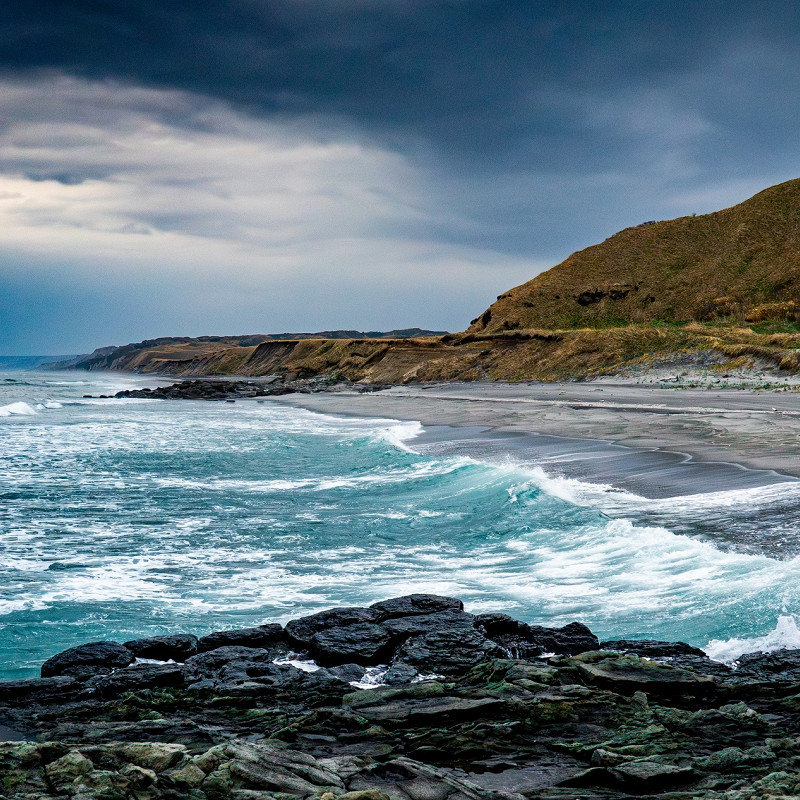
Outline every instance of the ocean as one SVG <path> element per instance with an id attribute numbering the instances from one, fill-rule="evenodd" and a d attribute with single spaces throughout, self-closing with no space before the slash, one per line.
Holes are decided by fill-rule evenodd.
<path id="1" fill-rule="evenodd" d="M 502 611 L 527 621 L 551 626 L 581 620 L 602 638 L 646 638 L 687 641 L 726 661 L 750 650 L 800 646 L 796 615 L 800 610 L 800 482 L 656 499 L 561 475 L 556 462 L 539 463 L 494 449 L 483 457 L 429 444 L 420 423 L 325 415 L 269 401 L 206 402 L 84 398 L 155 383 L 152 378 L 99 373 L 0 371 L 0 679 L 35 676 L 43 659 L 82 642 L 181 632 L 200 633 L 293 618 L 336 605 L 359 605 L 414 591 L 460 596 L 469 612 Z M 776 540 L 796 542 L 793 548 L 777 547 Z"/>

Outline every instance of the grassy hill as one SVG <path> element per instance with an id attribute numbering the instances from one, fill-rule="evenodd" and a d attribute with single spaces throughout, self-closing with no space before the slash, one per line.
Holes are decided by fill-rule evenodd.
<path id="1" fill-rule="evenodd" d="M 702 322 L 740 325 L 751 323 L 800 321 L 800 178 L 766 189 L 743 203 L 715 213 L 644 224 L 621 231 L 600 244 L 581 250 L 538 277 L 499 296 L 497 301 L 471 324 L 470 331 L 498 331 L 537 328 L 603 327 L 654 322 Z"/>
<path id="2" fill-rule="evenodd" d="M 584 378 L 628 368 L 636 370 L 660 363 L 704 363 L 723 372 L 731 365 L 800 372 L 800 179 L 769 188 L 739 205 L 712 214 L 644 224 L 621 231 L 604 242 L 575 253 L 558 266 L 505 293 L 463 332 L 443 335 L 412 329 L 381 334 L 350 331 L 234 337 L 165 338 L 105 349 L 60 365 L 64 368 L 111 369 L 185 376 L 220 375 L 260 376 L 275 373 L 306 377 L 327 373 L 356 381 L 387 383 L 459 380 L 558 380 Z"/>

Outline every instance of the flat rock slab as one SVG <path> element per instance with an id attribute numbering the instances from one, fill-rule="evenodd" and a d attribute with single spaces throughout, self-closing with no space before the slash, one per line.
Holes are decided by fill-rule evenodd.
<path id="1" fill-rule="evenodd" d="M 80 691 L 80 683 L 70 676 L 65 675 L 45 678 L 34 678 L 0 683 L 0 702 L 12 705 L 34 702 L 45 703 L 51 700 L 61 700 Z"/>
<path id="2" fill-rule="evenodd" d="M 278 624 L 266 624 L 266 625 L 242 629 L 217 631 L 200 638 L 197 645 L 197 652 L 204 652 L 227 646 L 240 646 L 254 648 L 269 648 L 281 644 L 285 638 L 283 627 Z"/>
<path id="3" fill-rule="evenodd" d="M 596 653 L 576 657 L 571 660 L 586 681 L 622 694 L 630 695 L 638 691 L 670 696 L 689 694 L 693 696 L 700 696 L 713 692 L 717 685 L 717 681 L 713 677 L 696 674 L 685 670 L 654 662 L 632 655 L 610 657 L 602 653 Z"/>
<path id="4" fill-rule="evenodd" d="M 705 658 L 705 651 L 683 642 L 670 642 L 651 640 L 624 640 L 601 641 L 599 649 L 629 654 L 633 654 L 649 658 L 669 658 L 688 655 L 692 655 Z"/>
<path id="5" fill-rule="evenodd" d="M 640 791 L 664 790 L 676 787 L 689 782 L 696 776 L 692 768 L 672 765 L 651 761 L 633 761 L 608 770 L 624 789 Z"/>
<path id="6" fill-rule="evenodd" d="M 463 602 L 455 598 L 428 594 L 413 594 L 390 599 L 373 604 L 370 608 L 379 613 L 382 620 L 400 617 L 429 614 L 448 611 L 463 611 Z"/>
<path id="7" fill-rule="evenodd" d="M 505 700 L 493 698 L 481 698 L 477 699 L 444 697 L 426 700 L 400 699 L 375 706 L 359 707 L 358 714 L 371 721 L 393 726 L 412 726 L 446 724 L 455 721 L 463 721 L 502 714 L 507 705 Z"/>
<path id="8" fill-rule="evenodd" d="M 198 641 L 197 637 L 187 634 L 172 635 L 151 637 L 124 642 L 124 647 L 131 651 L 137 658 L 141 658 L 165 661 L 172 660 L 181 662 L 196 654 L 198 650 Z"/>
<path id="9" fill-rule="evenodd" d="M 93 690 L 102 698 L 115 697 L 123 693 L 143 689 L 170 688 L 181 688 L 185 685 L 184 673 L 180 666 L 175 664 L 136 664 L 126 668 L 117 670 L 109 674 L 96 676 L 87 681 L 87 688 Z"/>

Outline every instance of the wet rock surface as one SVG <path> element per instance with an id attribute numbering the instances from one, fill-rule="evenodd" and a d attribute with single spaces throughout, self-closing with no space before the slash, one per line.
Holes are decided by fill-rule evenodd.
<path id="1" fill-rule="evenodd" d="M 88 676 L 101 671 L 109 671 L 114 668 L 126 667 L 134 661 L 135 653 L 119 643 L 107 641 L 102 641 L 80 645 L 57 654 L 46 661 L 41 667 L 41 677 L 46 678 L 67 675 L 73 675 L 78 678 Z"/>
<path id="2" fill-rule="evenodd" d="M 534 626 L 501 614 L 469 615 L 457 599 L 415 594 L 363 608 L 338 608 L 279 625 L 212 633 L 199 639 L 185 633 L 120 643 L 91 643 L 59 653 L 43 665 L 41 678 L 0 683 L 0 797 L 16 800 L 54 798 L 241 800 L 457 800 L 656 797 L 733 800 L 800 796 L 800 651 L 743 655 L 735 669 L 710 660 L 699 650 L 683 643 L 619 640 L 600 643 L 584 625 Z"/>
<path id="3" fill-rule="evenodd" d="M 262 648 L 275 646 L 284 642 L 285 638 L 283 627 L 277 624 L 269 624 L 251 628 L 232 630 L 220 631 L 201 637 L 198 641 L 197 652 L 204 652 L 227 646 L 241 646 L 255 648 Z"/>
<path id="4" fill-rule="evenodd" d="M 227 380 L 210 378 L 183 380 L 168 386 L 125 390 L 116 393 L 113 397 L 119 398 L 170 399 L 233 401 L 239 399 L 256 398 L 297 393 L 311 393 L 344 391 L 371 392 L 389 388 L 389 384 L 354 383 L 350 381 L 325 375 L 306 378 L 291 377 L 281 374 L 275 374 L 256 380 Z M 110 397 L 101 394 L 100 398 Z"/>
<path id="5" fill-rule="evenodd" d="M 138 658 L 165 661 L 169 660 L 184 661 L 198 652 L 198 640 L 196 636 L 185 635 L 158 636 L 129 641 L 124 643 L 124 647 L 129 650 Z"/>

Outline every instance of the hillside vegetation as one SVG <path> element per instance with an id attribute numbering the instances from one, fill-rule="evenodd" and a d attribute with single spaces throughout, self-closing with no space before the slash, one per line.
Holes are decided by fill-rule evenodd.
<path id="1" fill-rule="evenodd" d="M 472 331 L 495 331 L 537 328 L 573 328 L 646 323 L 656 321 L 725 323 L 743 326 L 748 323 L 800 321 L 800 178 L 766 189 L 743 203 L 716 213 L 643 224 L 620 232 L 601 243 L 575 253 L 560 264 L 528 282 L 505 293 L 470 326 Z"/>
<path id="2" fill-rule="evenodd" d="M 693 324 L 684 326 L 644 325 L 599 329 L 467 332 L 439 337 L 357 340 L 337 339 L 273 340 L 256 345 L 208 348 L 208 342 L 127 350 L 126 355 L 108 358 L 109 367 L 92 367 L 185 377 L 216 375 L 262 376 L 277 373 L 291 377 L 334 376 L 354 381 L 401 384 L 415 381 L 532 380 L 550 381 L 580 379 L 612 372 L 623 367 L 639 367 L 664 360 L 691 360 L 694 356 L 713 357 L 719 367 L 742 365 L 752 360 L 791 372 L 800 372 L 800 334 L 758 334 L 749 329 L 721 328 Z"/>
<path id="3" fill-rule="evenodd" d="M 649 223 L 622 231 L 599 244 L 576 253 L 559 265 L 504 294 L 462 333 L 440 335 L 415 329 L 378 334 L 351 331 L 235 337 L 170 338 L 103 349 L 60 366 L 88 369 L 111 369 L 182 376 L 223 375 L 261 376 L 276 373 L 300 377 L 326 375 L 373 383 L 462 380 L 577 380 L 626 368 L 640 369 L 657 363 L 700 363 L 722 369 L 750 364 L 800 373 L 800 180 L 794 180 L 763 191 L 740 205 L 713 214 Z"/>

